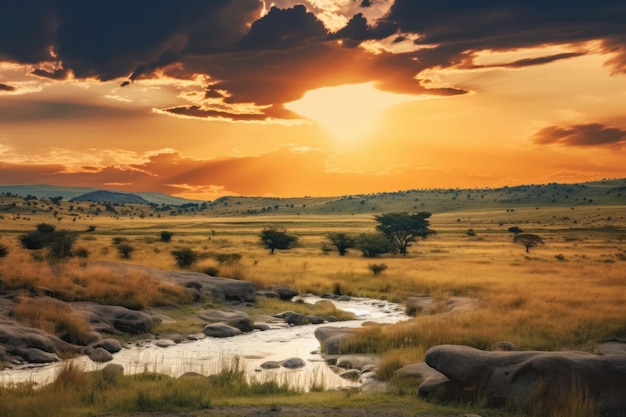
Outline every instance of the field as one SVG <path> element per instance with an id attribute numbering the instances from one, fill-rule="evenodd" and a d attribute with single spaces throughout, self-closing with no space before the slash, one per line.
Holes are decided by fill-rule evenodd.
<path id="1" fill-rule="evenodd" d="M 242 214 L 205 211 L 150 211 L 144 207 L 118 206 L 110 213 L 91 204 L 62 201 L 57 205 L 42 203 L 26 206 L 23 198 L 0 197 L 1 216 L 0 243 L 9 253 L 0 260 L 0 290 L 24 290 L 23 297 L 32 297 L 31 288 L 49 288 L 69 299 L 95 299 L 97 293 L 105 293 L 112 303 L 124 300 L 139 307 L 167 311 L 177 306 L 177 327 L 186 328 L 185 320 L 193 311 L 184 294 L 155 282 L 142 274 L 117 282 L 101 261 L 138 264 L 160 269 L 178 269 L 172 250 L 190 248 L 202 255 L 191 270 L 255 282 L 260 289 L 283 284 L 304 293 L 337 293 L 405 302 L 408 297 L 429 295 L 440 302 L 439 314 L 416 311 L 415 319 L 399 325 L 366 327 L 343 348 L 350 351 L 382 354 L 379 376 L 388 379 L 396 368 L 421 360 L 428 347 L 445 343 L 464 344 L 487 350 L 494 342 L 507 340 L 524 350 L 555 350 L 572 349 L 594 352 L 597 342 L 626 339 L 626 206 L 616 197 L 604 204 L 588 203 L 589 197 L 572 204 L 501 203 L 493 200 L 457 208 L 438 206 L 434 201 L 424 206 L 433 213 L 430 227 L 438 233 L 413 245 L 406 256 L 392 255 L 366 259 L 355 249 L 340 257 L 336 251 L 322 250 L 328 232 L 372 233 L 376 225 L 372 209 L 359 213 L 360 200 L 344 198 L 334 204 L 352 201 L 350 208 L 321 213 L 328 204 L 323 202 L 312 212 L 292 212 L 302 201 L 277 203 L 289 210 L 273 209 L 268 213 Z M 38 223 L 50 223 L 61 229 L 81 232 L 73 248 L 85 248 L 88 256 L 53 265 L 33 260 L 32 252 L 19 247 L 18 236 L 33 230 Z M 297 247 L 272 254 L 259 244 L 259 231 L 270 225 L 281 225 L 300 239 Z M 524 247 L 513 243 L 512 225 L 542 237 L 545 243 L 526 252 Z M 445 313 L 445 301 L 459 295 L 477 300 L 474 309 L 463 313 Z M 128 258 L 120 258 L 120 240 L 134 249 Z M 368 267 L 375 262 L 388 268 L 375 276 Z M 159 237 L 162 231 L 172 232 L 172 240 L 166 243 Z M 155 287 L 150 294 L 132 288 L 137 280 L 137 288 Z M 101 287 L 103 273 L 109 277 L 110 287 Z"/>

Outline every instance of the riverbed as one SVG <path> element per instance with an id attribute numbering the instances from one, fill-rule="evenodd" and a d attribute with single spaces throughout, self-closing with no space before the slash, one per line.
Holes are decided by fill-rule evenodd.
<path id="1" fill-rule="evenodd" d="M 362 298 L 353 298 L 349 301 L 332 301 L 338 308 L 355 314 L 354 320 L 314 325 L 290 326 L 280 322 L 269 323 L 270 329 L 266 331 L 256 331 L 225 339 L 207 338 L 181 343 L 165 348 L 157 347 L 154 340 L 130 345 L 115 354 L 111 363 L 123 365 L 125 374 L 152 372 L 178 377 L 186 373 L 195 373 L 205 375 L 214 374 L 236 362 L 251 380 L 263 381 L 272 380 L 306 391 L 313 386 L 328 389 L 355 386 L 359 386 L 359 382 L 341 378 L 327 365 L 320 353 L 320 346 L 314 335 L 315 329 L 320 326 L 349 327 L 360 327 L 365 321 L 391 324 L 409 319 L 402 305 L 385 301 Z M 52 382 L 61 368 L 70 361 L 85 371 L 98 370 L 107 365 L 94 362 L 84 355 L 70 360 L 41 366 L 23 365 L 0 372 L 0 384 L 6 385 L 30 382 L 41 385 Z M 265 361 L 281 361 L 293 357 L 304 359 L 306 366 L 298 369 L 263 369 L 259 366 Z M 302 301 L 313 304 L 321 299 L 315 296 L 304 296 Z"/>

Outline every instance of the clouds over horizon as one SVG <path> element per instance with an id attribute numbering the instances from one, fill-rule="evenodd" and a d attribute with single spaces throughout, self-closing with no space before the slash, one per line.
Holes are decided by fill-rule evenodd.
<path id="1" fill-rule="evenodd" d="M 463 88 L 452 86 L 437 88 L 420 79 L 420 73 L 427 70 L 465 67 L 477 52 L 530 48 L 554 44 L 580 45 L 590 41 L 601 41 L 600 52 L 607 54 L 606 63 L 616 73 L 626 73 L 626 6 L 616 0 L 597 3 L 531 2 L 519 0 L 470 3 L 460 0 L 433 2 L 410 0 L 396 0 L 392 2 L 334 2 L 326 2 L 327 11 L 316 1 L 307 1 L 308 8 L 289 0 L 278 1 L 278 6 L 266 11 L 261 0 L 237 0 L 166 2 L 109 0 L 86 5 L 75 0 L 31 0 L 20 2 L 0 0 L 0 60 L 34 65 L 36 75 L 65 79 L 71 74 L 79 79 L 117 80 L 128 88 L 135 88 L 132 84 L 164 74 L 175 78 L 188 79 L 202 73 L 207 79 L 204 96 L 163 110 L 192 117 L 240 120 L 292 119 L 299 116 L 282 110 L 284 104 L 301 98 L 306 91 L 340 84 L 373 82 L 382 90 L 404 94 L 444 96 L 466 93 Z M 500 65 L 509 68 L 521 68 L 570 58 L 592 52 L 579 45 L 580 51 L 519 60 Z M 408 51 L 375 53 L 359 46 L 364 42 L 384 39 L 409 46 Z M 340 29 L 329 29 L 329 13 L 346 24 Z M 240 104 L 255 109 L 246 115 L 234 108 Z M 5 92 L 12 84 L 3 82 Z M 373 15 L 373 8 L 385 15 Z"/>
<path id="2" fill-rule="evenodd" d="M 626 129 L 611 127 L 606 126 L 600 123 L 587 123 L 567 126 L 549 126 L 542 129 L 535 134 L 532 138 L 534 143 L 542 145 L 557 145 L 569 147 L 595 147 L 593 146 L 621 149 L 626 147 Z"/>

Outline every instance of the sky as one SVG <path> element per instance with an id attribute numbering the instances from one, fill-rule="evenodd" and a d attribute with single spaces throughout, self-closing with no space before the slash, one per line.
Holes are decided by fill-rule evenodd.
<path id="1" fill-rule="evenodd" d="M 37 184 L 92 187 L 129 192 L 158 192 L 199 200 L 211 200 L 223 196 L 329 196 L 429 188 L 467 188 L 582 181 L 626 177 L 626 5 L 625 1 L 503 0 L 300 0 L 0 0 L 0 185 Z"/>

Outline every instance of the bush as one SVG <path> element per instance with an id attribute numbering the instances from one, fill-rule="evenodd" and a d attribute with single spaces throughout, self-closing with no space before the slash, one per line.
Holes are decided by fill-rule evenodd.
<path id="1" fill-rule="evenodd" d="M 369 263 L 368 268 L 374 275 L 378 275 L 380 274 L 388 268 L 386 264 L 370 264 Z"/>
<path id="2" fill-rule="evenodd" d="M 84 259 L 88 258 L 90 253 L 89 252 L 86 248 L 79 248 L 74 251 L 74 255 L 77 257 Z"/>
<path id="3" fill-rule="evenodd" d="M 206 267 L 203 272 L 208 275 L 210 276 L 214 276 L 215 277 L 219 275 L 219 269 L 215 267 L 211 266 L 207 267 Z"/>
<path id="4" fill-rule="evenodd" d="M 215 256 L 215 259 L 221 264 L 232 264 L 236 263 L 240 261 L 242 257 L 242 255 L 238 253 L 231 253 L 229 254 L 219 254 Z"/>
<path id="5" fill-rule="evenodd" d="M 163 231 L 161 232 L 160 233 L 160 237 L 162 241 L 166 243 L 170 242 L 173 235 L 173 233 L 168 231 Z"/>
<path id="6" fill-rule="evenodd" d="M 356 247 L 363 252 L 363 256 L 372 258 L 384 253 L 388 253 L 394 251 L 394 245 L 386 236 L 381 233 L 364 233 L 359 236 L 357 240 Z"/>
<path id="7" fill-rule="evenodd" d="M 128 244 L 121 244 L 117 246 L 117 249 L 120 257 L 126 259 L 130 259 L 132 254 L 135 250 L 133 247 Z"/>
<path id="8" fill-rule="evenodd" d="M 181 248 L 183 249 L 171 251 L 171 253 L 176 260 L 177 264 L 180 268 L 188 268 L 197 261 L 199 256 L 197 252 L 196 252 L 190 248 Z"/>
<path id="9" fill-rule="evenodd" d="M 7 247 L 4 245 L 0 244 L 0 258 L 3 258 L 7 256 L 9 252 Z"/>

